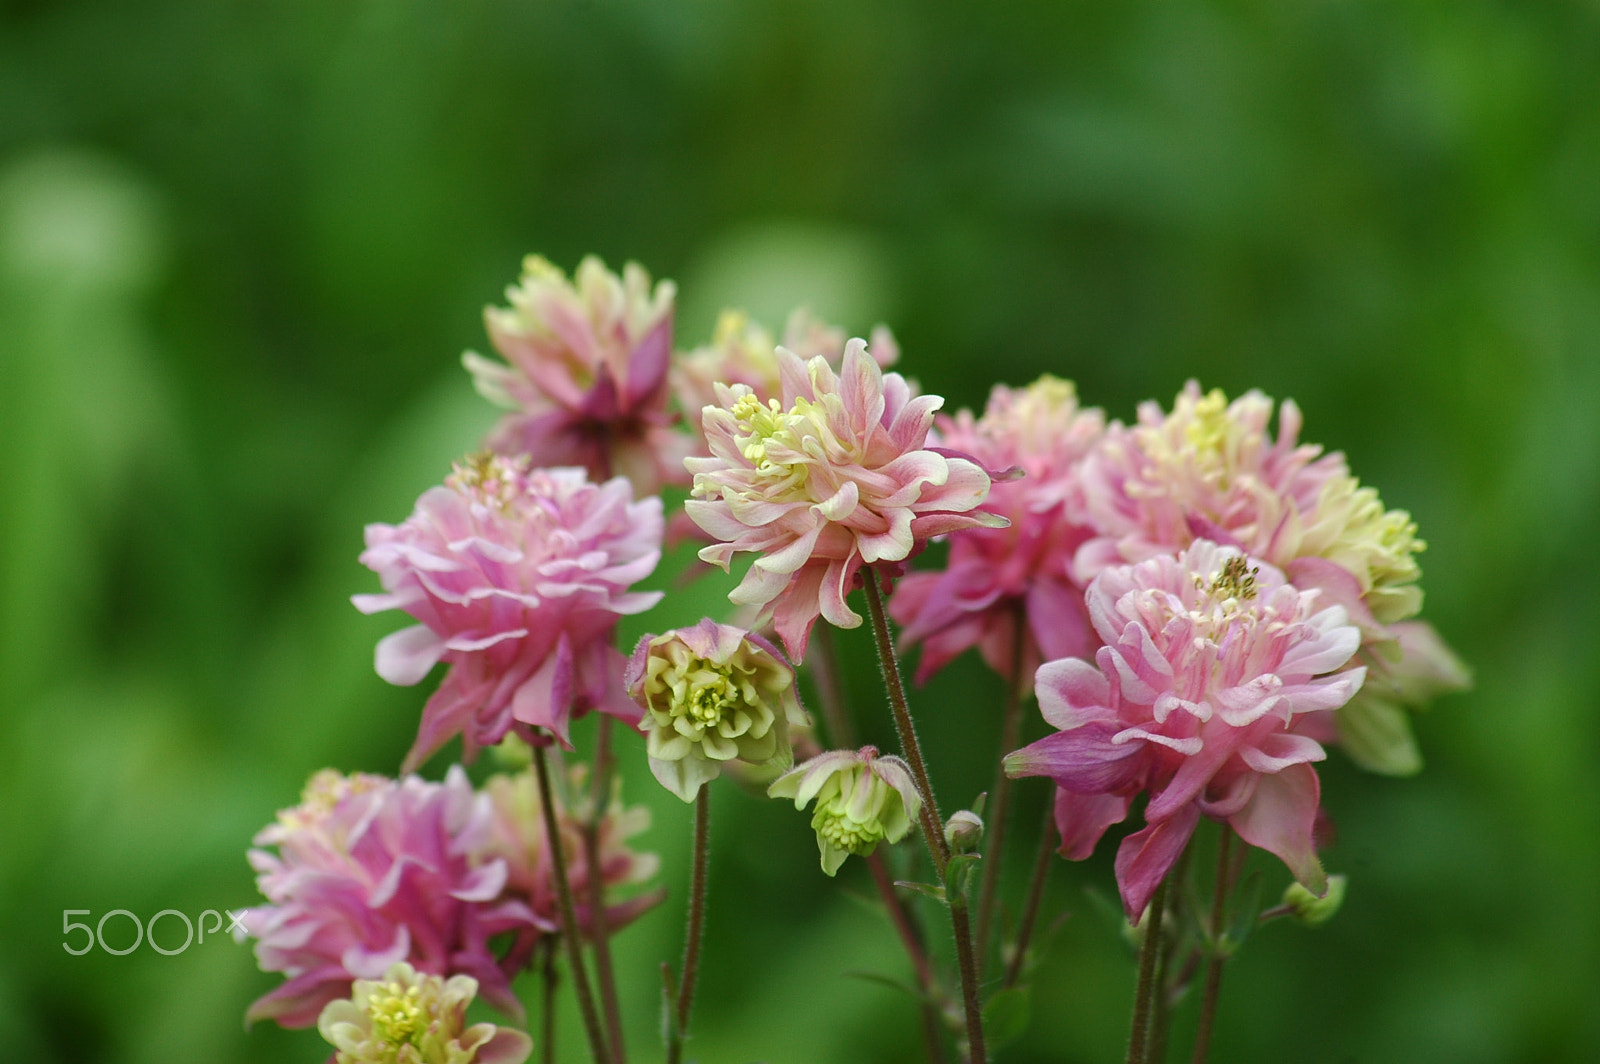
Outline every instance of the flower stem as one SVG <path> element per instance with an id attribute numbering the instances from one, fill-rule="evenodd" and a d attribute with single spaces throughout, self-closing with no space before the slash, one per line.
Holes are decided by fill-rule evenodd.
<path id="1" fill-rule="evenodd" d="M 1017 983 L 1021 975 L 1049 873 L 1053 863 L 1055 833 L 1051 810 L 1047 808 L 1041 826 L 1040 837 L 1026 900 L 1019 922 L 1014 950 L 1002 984 L 1004 988 L 1009 988 Z"/>
<path id="2" fill-rule="evenodd" d="M 894 888 L 894 878 L 888 869 L 881 852 L 875 851 L 865 858 L 875 885 L 891 921 L 912 963 L 918 986 L 923 996 L 920 1006 L 924 1037 L 930 1063 L 945 1061 L 940 1008 L 942 997 L 917 919 Z M 820 625 L 813 637 L 815 652 L 810 662 L 828 738 L 833 747 L 854 748 L 858 743 L 839 678 L 837 651 L 831 627 Z"/>
<path id="3" fill-rule="evenodd" d="M 1163 918 L 1170 879 L 1170 875 L 1158 886 L 1149 908 L 1144 940 L 1141 946 L 1135 1004 L 1130 1033 L 1127 1064 L 1146 1064 L 1146 1048 L 1150 1025 L 1151 1005 L 1156 988 L 1155 983 L 1156 960 L 1160 951 Z"/>
<path id="4" fill-rule="evenodd" d="M 986 811 L 987 845 L 983 860 L 976 919 L 976 943 L 980 966 L 989 953 L 990 934 L 1000 876 L 1012 781 L 1002 768 L 997 774 Z M 1019 608 L 1013 611 L 1014 647 L 1011 675 L 1008 679 L 1006 701 L 1003 712 L 1000 745 L 1000 757 L 1019 747 L 1023 717 L 1024 689 L 1023 667 L 1025 617 Z"/>
<path id="5" fill-rule="evenodd" d="M 709 820 L 709 788 L 703 785 L 696 796 L 689 906 L 687 921 L 685 951 L 667 1056 L 668 1064 L 681 1064 L 684 1039 L 686 1035 L 697 974 L 704 923 L 707 871 Z"/>
<path id="6" fill-rule="evenodd" d="M 542 936 L 538 949 L 541 979 L 542 1028 L 542 1064 L 555 1064 L 556 1025 L 555 1001 L 557 982 L 556 956 L 557 948 L 555 941 L 548 936 Z"/>
<path id="7" fill-rule="evenodd" d="M 556 820 L 548 760 L 553 752 L 551 746 L 535 747 L 533 761 L 540 794 L 542 813 L 553 866 L 553 878 L 558 897 L 562 923 L 561 934 L 572 975 L 574 987 L 595 1064 L 610 1064 L 610 1057 L 584 964 L 581 942 L 581 935 L 570 885 L 561 834 Z"/>
<path id="8" fill-rule="evenodd" d="M 920 818 L 925 840 L 941 884 L 950 861 L 950 852 L 908 705 L 876 571 L 869 566 L 863 569 L 866 595 L 882 673 L 901 744 L 922 799 Z M 970 1064 L 985 1064 L 986 1058 L 979 994 L 979 973 L 969 919 L 967 898 L 963 891 L 955 890 L 947 894 L 961 978 Z"/>
<path id="9" fill-rule="evenodd" d="M 616 982 L 609 944 L 609 929 L 603 894 L 604 878 L 599 841 L 600 828 L 606 812 L 613 764 L 610 745 L 612 718 L 599 713 L 592 785 L 590 815 L 584 826 L 583 837 L 587 869 L 587 889 L 596 973 L 609 1041 L 616 1064 L 627 1064 Z"/>
<path id="10" fill-rule="evenodd" d="M 1203 1064 L 1207 1059 L 1220 992 L 1220 984 L 1227 957 L 1221 947 L 1227 911 L 1227 899 L 1232 887 L 1232 864 L 1230 851 L 1234 832 L 1230 826 L 1224 825 L 1220 834 L 1210 927 L 1212 950 L 1208 962 L 1192 1059 L 1195 1064 Z"/>

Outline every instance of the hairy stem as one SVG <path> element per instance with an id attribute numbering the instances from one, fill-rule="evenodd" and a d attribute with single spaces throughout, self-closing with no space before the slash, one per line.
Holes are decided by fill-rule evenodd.
<path id="1" fill-rule="evenodd" d="M 951 855 L 909 709 L 876 571 L 869 566 L 863 569 L 869 612 L 891 710 L 905 755 L 922 799 L 920 818 L 924 837 L 940 881 L 944 882 Z M 956 889 L 947 895 L 961 976 L 969 1058 L 972 1064 L 985 1064 L 986 1058 L 979 994 L 979 974 L 965 893 Z"/>
<path id="2" fill-rule="evenodd" d="M 1146 1049 L 1150 1026 L 1151 1005 L 1155 989 L 1156 960 L 1160 951 L 1163 917 L 1171 876 L 1163 879 L 1157 889 L 1150 905 L 1144 939 L 1140 952 L 1135 1004 L 1130 1033 L 1127 1064 L 1146 1064 Z"/>
<path id="3" fill-rule="evenodd" d="M 687 1032 L 697 974 L 704 923 L 708 854 L 709 812 L 709 787 L 702 786 L 696 798 L 689 906 L 684 958 L 675 1006 L 675 1020 L 668 1049 L 668 1064 L 681 1064 L 683 1045 Z"/>
<path id="4" fill-rule="evenodd" d="M 1004 977 L 1003 987 L 1008 988 L 1016 984 L 1021 976 L 1049 874 L 1053 861 L 1055 835 L 1052 812 L 1047 807 L 1041 826 L 1040 837 L 1025 903 L 1020 917 L 1014 949 Z"/>
<path id="5" fill-rule="evenodd" d="M 997 774 L 986 811 L 987 843 L 983 859 L 976 920 L 976 944 L 980 965 L 988 957 L 991 930 L 999 884 L 1012 780 L 1001 767 Z M 1006 700 L 1003 712 L 1000 745 L 1000 757 L 1019 747 L 1022 726 L 1025 683 L 1023 667 L 1026 620 L 1021 608 L 1013 609 L 1014 647 L 1011 675 L 1008 679 Z"/>
<path id="6" fill-rule="evenodd" d="M 1231 827 L 1224 825 L 1221 832 L 1218 848 L 1213 901 L 1210 923 L 1210 934 L 1213 946 L 1207 966 L 1192 1060 L 1195 1064 L 1203 1064 L 1207 1059 L 1220 992 L 1220 983 L 1227 958 L 1223 950 L 1221 941 L 1226 925 L 1228 896 L 1231 892 L 1235 870 L 1230 851 L 1234 833 Z"/>
<path id="7" fill-rule="evenodd" d="M 600 829 L 608 805 L 613 760 L 610 747 L 612 719 L 604 714 L 599 714 L 592 786 L 590 815 L 584 826 L 583 837 L 588 874 L 587 891 L 592 931 L 592 945 L 609 1042 L 616 1064 L 625 1064 L 626 1057 L 617 988 L 609 943 L 609 929 L 603 894 L 604 881 L 599 840 Z"/>
<path id="8" fill-rule="evenodd" d="M 584 963 L 581 941 L 581 929 L 578 923 L 559 827 L 556 820 L 549 764 L 552 747 L 535 747 L 533 761 L 540 794 L 542 812 L 553 865 L 553 876 L 558 898 L 562 924 L 561 933 L 580 1010 L 593 1057 L 597 1064 L 610 1064 L 610 1057 Z"/>

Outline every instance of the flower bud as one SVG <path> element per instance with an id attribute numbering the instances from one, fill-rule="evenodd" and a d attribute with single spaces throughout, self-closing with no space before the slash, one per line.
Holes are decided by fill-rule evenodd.
<path id="1" fill-rule="evenodd" d="M 1330 920 L 1340 908 L 1345 894 L 1347 877 L 1343 875 L 1328 876 L 1327 887 L 1323 896 L 1319 897 L 1297 882 L 1292 882 L 1283 894 L 1282 905 L 1296 919 L 1307 926 L 1316 927 Z"/>
<path id="2" fill-rule="evenodd" d="M 797 810 L 815 798 L 816 804 L 811 824 L 817 834 L 822 869 L 832 877 L 849 854 L 864 856 L 872 853 L 879 841 L 897 842 L 909 832 L 922 804 L 906 762 L 894 756 L 879 757 L 875 747 L 867 746 L 857 751 L 828 751 L 782 775 L 767 789 L 770 797 L 794 798 Z"/>
<path id="3" fill-rule="evenodd" d="M 976 851 L 981 845 L 983 839 L 985 827 L 983 820 L 971 810 L 961 810 L 951 815 L 944 827 L 945 839 L 954 853 L 966 853 Z"/>

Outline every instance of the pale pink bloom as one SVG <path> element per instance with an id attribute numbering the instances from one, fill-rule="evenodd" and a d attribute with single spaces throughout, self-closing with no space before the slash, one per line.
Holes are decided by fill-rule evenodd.
<path id="1" fill-rule="evenodd" d="M 862 620 L 845 602 L 863 566 L 901 563 L 927 538 L 964 528 L 1001 525 L 1005 519 L 974 510 L 988 495 L 990 476 L 976 462 L 924 447 L 940 397 L 913 395 L 899 373 L 884 374 L 858 338 L 848 343 L 839 375 L 820 356 L 806 362 L 780 347 L 781 398 L 762 403 L 747 385 L 717 386 L 719 406 L 706 407 L 702 419 L 712 456 L 686 460 L 694 479 L 693 498 L 685 506 L 691 518 L 717 542 L 700 550 L 701 559 L 727 569 L 734 554 L 745 550 L 758 556 L 731 597 L 732 602 L 769 608 L 791 659 L 801 661 L 811 629 L 819 615 L 839 627 L 856 627 Z"/>
<path id="2" fill-rule="evenodd" d="M 1095 664 L 1074 657 L 1045 664 L 1036 679 L 1041 712 L 1059 731 L 1005 757 L 1005 770 L 1012 776 L 1049 776 L 1061 788 L 1055 811 L 1066 857 L 1085 858 L 1108 826 L 1123 820 L 1136 793 L 1149 791 L 1144 829 L 1125 838 L 1117 855 L 1116 871 L 1126 912 L 1136 919 L 1186 844 L 1201 814 L 1229 824 L 1246 842 L 1278 855 L 1303 885 L 1320 894 L 1326 881 L 1311 838 L 1321 790 L 1312 762 L 1323 759 L 1329 712 L 1345 704 L 1360 687 L 1366 669 L 1346 667 L 1361 638 L 1340 605 L 1324 607 L 1321 592 L 1297 590 L 1276 568 L 1206 540 L 1197 540 L 1181 554 L 1103 570 L 1086 592 L 1091 621 L 1102 642 Z"/>
<path id="3" fill-rule="evenodd" d="M 665 280 L 652 287 L 648 273 L 637 264 L 628 263 L 620 279 L 592 255 L 581 262 L 572 281 L 540 256 L 527 257 L 519 285 L 506 290 L 510 308 L 487 308 L 485 316 L 490 339 L 509 365 L 468 352 L 463 359 L 481 395 L 512 410 L 492 433 L 487 445 L 503 454 L 527 454 L 540 466 L 582 466 L 595 481 L 626 475 L 640 496 L 657 493 L 663 484 L 685 484 L 682 461 L 694 444 L 693 436 L 673 427 L 667 379 L 672 347 L 674 286 Z"/>
<path id="4" fill-rule="evenodd" d="M 1410 645 L 1427 659 L 1398 665 L 1399 673 L 1450 676 L 1452 681 L 1430 687 L 1405 681 L 1361 693 L 1337 719 L 1341 745 L 1364 767 L 1391 773 L 1414 771 L 1420 764 L 1403 707 L 1420 705 L 1434 694 L 1467 686 L 1466 671 L 1431 629 L 1402 641 L 1396 623 L 1419 612 L 1422 600 L 1416 554 L 1425 549 L 1407 512 L 1385 509 L 1374 488 L 1360 486 L 1340 453 L 1323 454 L 1320 445 L 1296 443 L 1303 418 L 1292 400 L 1280 404 L 1276 439 L 1270 432 L 1273 402 L 1255 390 L 1230 403 L 1219 389 L 1204 393 L 1190 380 L 1167 414 L 1154 402 L 1141 405 L 1135 426 L 1113 425 L 1082 466 L 1088 517 L 1098 533 L 1075 553 L 1072 573 L 1085 583 L 1105 567 L 1179 551 L 1198 536 L 1237 548 L 1280 568 L 1297 587 L 1321 589 L 1324 604 L 1341 604 L 1364 635 L 1360 663 L 1388 672 Z"/>
<path id="5" fill-rule="evenodd" d="M 1361 610 L 1381 626 L 1417 613 L 1422 602 L 1415 556 L 1424 547 L 1407 512 L 1384 509 L 1374 489 L 1360 487 L 1340 453 L 1323 454 L 1320 445 L 1296 443 L 1303 417 L 1292 399 L 1279 405 L 1277 438 L 1271 434 L 1272 400 L 1255 390 L 1229 403 L 1220 389 L 1205 393 L 1191 379 L 1167 415 L 1154 401 L 1141 404 L 1135 426 L 1113 425 L 1082 467 L 1089 518 L 1098 534 L 1078 551 L 1073 564 L 1075 575 L 1086 583 L 1103 568 L 1179 551 L 1199 537 L 1235 547 L 1284 570 L 1299 586 L 1322 586 L 1330 565 L 1355 578 Z"/>
<path id="6" fill-rule="evenodd" d="M 424 709 L 418 736 L 405 762 L 409 770 L 457 733 L 462 734 L 469 760 L 478 747 L 496 744 L 512 729 L 531 740 L 535 729 L 546 729 L 567 743 L 569 719 L 594 707 L 634 724 L 640 713 L 621 685 L 624 658 L 612 644 L 618 618 L 646 610 L 660 600 L 660 592 L 630 592 L 629 587 L 651 573 L 659 560 L 663 521 L 659 497 L 634 501 L 632 487 L 621 477 L 596 486 L 578 469 L 531 469 L 529 461 L 485 454 L 458 465 L 444 486 L 428 490 L 402 525 L 369 524 L 361 562 L 378 573 L 387 593 L 353 596 L 354 604 L 365 613 L 400 608 L 422 623 L 386 636 L 376 647 L 376 669 L 386 681 L 403 685 L 419 683 L 440 660 L 452 667 Z"/>
<path id="7" fill-rule="evenodd" d="M 974 528 L 952 539 L 944 571 L 909 573 L 898 582 L 889 609 L 902 628 L 901 643 L 923 645 L 916 678 L 921 683 L 963 650 L 976 645 L 989 666 L 1007 678 L 1018 668 L 1016 638 L 1022 637 L 1020 678 L 1027 684 L 1043 660 L 1091 654 L 1095 644 L 1083 605 L 1083 588 L 1070 573 L 1071 556 L 1090 536 L 1078 466 L 1105 430 L 1102 411 L 1080 408 L 1073 383 L 1046 375 L 1022 390 L 996 385 L 980 419 L 965 410 L 937 418 L 936 437 L 939 444 L 970 455 L 988 469 L 1018 471 L 1022 476 L 996 480 L 982 509 L 1010 520 L 1009 528 Z"/>
<path id="8" fill-rule="evenodd" d="M 317 1023 L 320 1034 L 337 1049 L 333 1064 L 522 1064 L 532 1052 L 532 1041 L 524 1032 L 488 1023 L 466 1024 L 466 1010 L 477 993 L 477 982 L 470 976 L 458 975 L 448 978 L 421 973 L 405 962 L 396 962 L 377 980 L 355 979 L 350 997 L 333 1001 L 323 1008 Z"/>
<path id="9" fill-rule="evenodd" d="M 535 926 L 535 914 L 522 902 L 502 896 L 508 870 L 504 860 L 478 858 L 491 828 L 489 802 L 474 792 L 461 767 L 453 765 L 443 784 L 411 776 L 399 781 L 368 775 L 342 776 L 328 769 L 312 777 L 300 806 L 285 811 L 253 840 L 258 848 L 248 855 L 268 904 L 248 910 L 242 919 L 262 970 L 282 972 L 288 981 L 250 1006 L 246 1022 L 272 1018 L 286 1028 L 311 1025 L 327 1002 L 350 995 L 353 979 L 378 979 L 396 962 L 405 961 L 424 973 L 472 976 L 495 1007 L 520 1019 L 523 1011 L 508 983 L 515 967 L 503 967 L 488 947 L 491 936 Z"/>
<path id="10" fill-rule="evenodd" d="M 739 310 L 724 310 L 716 323 L 711 343 L 675 357 L 669 374 L 672 390 L 688 422 L 699 434 L 703 408 L 718 403 L 715 385 L 745 384 L 762 403 L 781 396 L 781 380 L 776 348 L 779 344 L 764 327 Z M 780 343 L 803 361 L 821 356 L 837 371 L 840 366 L 848 337 L 845 330 L 822 321 L 803 306 L 791 312 Z M 899 348 L 886 325 L 874 328 L 867 351 L 883 370 L 898 361 Z M 697 453 L 707 453 L 702 441 Z"/>
<path id="11" fill-rule="evenodd" d="M 552 854 L 549 846 L 536 779 L 530 771 L 511 776 L 499 774 L 489 777 L 483 789 L 491 804 L 492 819 L 487 841 L 479 852 L 480 858 L 503 860 L 508 870 L 504 896 L 525 903 L 533 913 L 537 933 L 558 933 L 561 921 Z M 634 852 L 627 840 L 650 827 L 650 812 L 645 806 L 623 807 L 618 780 L 599 824 L 597 842 L 601 888 L 607 931 L 619 930 L 663 899 L 664 890 L 635 890 L 655 876 L 660 864 L 656 854 Z M 585 794 L 585 766 L 573 766 L 565 789 L 556 786 L 556 815 L 564 861 L 581 931 L 588 936 L 594 928 L 590 889 L 592 871 L 582 833 L 591 813 L 588 799 L 570 797 Z M 511 957 L 528 956 L 535 938 L 524 935 L 513 948 Z"/>

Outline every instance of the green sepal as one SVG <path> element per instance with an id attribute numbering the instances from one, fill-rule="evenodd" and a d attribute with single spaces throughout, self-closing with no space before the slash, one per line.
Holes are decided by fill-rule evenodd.
<path id="1" fill-rule="evenodd" d="M 1350 702 L 1336 712 L 1334 718 L 1339 734 L 1339 744 L 1359 767 L 1378 774 L 1401 777 L 1415 775 L 1424 765 L 1411 728 L 1407 711 L 1401 702 L 1373 691 L 1362 691 Z"/>

